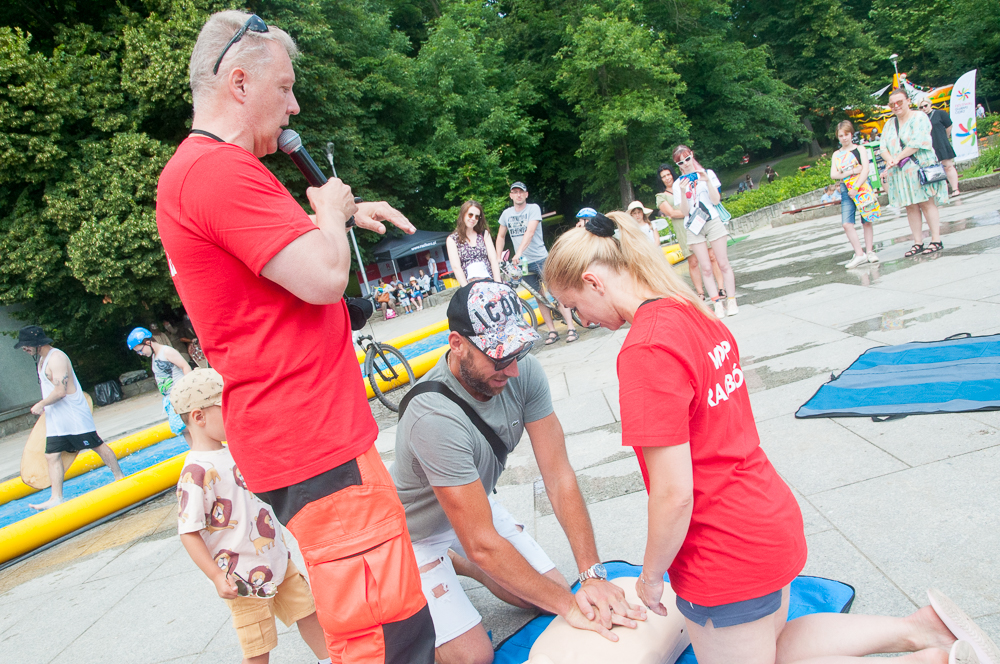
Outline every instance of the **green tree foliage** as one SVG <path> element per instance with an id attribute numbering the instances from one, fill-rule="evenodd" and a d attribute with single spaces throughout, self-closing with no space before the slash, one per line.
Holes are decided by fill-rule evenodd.
<path id="1" fill-rule="evenodd" d="M 882 62 L 882 52 L 862 23 L 852 17 L 848 7 L 839 0 L 734 0 L 733 9 L 738 38 L 749 46 L 766 46 L 773 58 L 775 71 L 782 81 L 798 91 L 798 98 L 806 108 L 805 120 L 820 119 L 823 124 L 819 129 L 825 134 L 831 119 L 841 115 L 845 106 L 863 106 L 869 103 L 874 81 L 883 79 L 873 77 Z"/>
<path id="2" fill-rule="evenodd" d="M 73 353 L 84 380 L 105 379 L 137 362 L 120 341 L 128 327 L 179 315 L 178 303 L 155 232 L 155 195 L 158 173 L 192 125 L 187 65 L 194 42 L 208 15 L 223 8 L 242 7 L 287 30 L 300 45 L 295 92 L 303 112 L 291 121 L 321 165 L 326 144 L 334 143 L 338 175 L 367 200 L 386 199 L 423 229 L 450 229 L 459 205 L 468 197 L 481 200 L 494 224 L 514 179 L 528 182 L 533 202 L 567 215 L 586 204 L 613 208 L 637 197 L 649 203 L 656 185 L 655 169 L 681 140 L 695 148 L 702 163 L 717 169 L 735 164 L 743 154 L 775 154 L 801 144 L 812 121 L 821 134 L 846 106 L 862 104 L 892 73 L 885 56 L 895 50 L 915 82 L 945 84 L 972 67 L 980 69 L 980 90 L 996 95 L 1000 61 L 1000 5 L 971 0 L 503 0 L 50 0 L 0 4 L 0 304 L 22 304 L 21 316 L 50 328 L 57 341 Z M 276 153 L 263 161 L 305 207 L 305 181 L 285 155 Z M 364 255 L 382 238 L 370 233 L 357 234 Z"/>
<path id="3" fill-rule="evenodd" d="M 668 144 L 686 137 L 688 125 L 676 99 L 685 89 L 680 77 L 667 63 L 676 58 L 661 41 L 639 25 L 617 17 L 606 16 L 599 18 L 585 17 L 578 26 L 568 28 L 568 44 L 555 55 L 563 63 L 555 80 L 564 98 L 574 105 L 574 111 L 580 120 L 580 147 L 575 155 L 590 164 L 585 191 L 596 193 L 605 191 L 609 180 L 618 182 L 618 197 L 604 197 L 602 203 L 625 206 L 634 199 L 633 180 L 654 174 Z"/>

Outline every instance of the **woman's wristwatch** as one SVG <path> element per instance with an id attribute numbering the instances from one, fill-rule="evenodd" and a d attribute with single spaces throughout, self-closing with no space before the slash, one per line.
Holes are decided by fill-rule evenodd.
<path id="1" fill-rule="evenodd" d="M 596 563 L 579 574 L 579 582 L 582 584 L 585 580 L 594 579 L 607 580 L 607 572 L 605 566 L 601 563 Z"/>

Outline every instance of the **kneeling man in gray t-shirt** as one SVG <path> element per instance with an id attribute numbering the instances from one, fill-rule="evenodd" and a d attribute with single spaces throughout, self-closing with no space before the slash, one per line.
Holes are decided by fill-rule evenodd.
<path id="1" fill-rule="evenodd" d="M 489 498 L 504 467 L 493 448 L 462 408 L 442 394 L 431 392 L 412 396 L 400 418 L 391 473 L 406 511 L 407 524 L 436 633 L 437 662 L 469 664 L 490 664 L 494 651 L 479 614 L 469 601 L 457 577 L 461 575 L 476 579 L 502 600 L 523 608 L 536 608 L 565 617 L 575 627 L 597 631 L 612 640 L 618 640 L 609 630 L 613 624 L 635 626 L 634 619 L 645 619 L 645 609 L 628 604 L 621 589 L 608 582 L 598 555 L 590 519 L 567 454 L 563 431 L 552 407 L 547 378 L 539 362 L 528 353 L 538 335 L 521 317 L 516 293 L 507 286 L 490 281 L 475 281 L 457 291 L 448 308 L 450 350 L 420 382 L 439 381 L 473 409 L 499 437 L 508 453 L 514 449 L 526 429 L 555 515 L 565 531 L 581 574 L 582 586 L 574 598 L 565 579 L 535 541 L 500 504 Z"/>

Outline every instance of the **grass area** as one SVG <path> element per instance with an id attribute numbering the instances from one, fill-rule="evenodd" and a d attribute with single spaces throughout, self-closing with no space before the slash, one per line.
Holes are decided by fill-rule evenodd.
<path id="1" fill-rule="evenodd" d="M 820 157 L 809 157 L 806 151 L 777 160 L 767 159 L 740 166 L 737 168 L 724 171 L 718 174 L 724 190 L 732 187 L 745 177 L 746 173 L 763 165 L 770 164 L 778 174 L 780 178 L 788 177 L 797 173 L 800 166 L 808 164 L 812 165 Z M 824 152 L 831 153 L 835 149 L 823 147 Z M 755 179 L 755 187 L 759 183 Z"/>
<path id="2" fill-rule="evenodd" d="M 967 179 L 991 174 L 995 172 L 994 169 L 1000 168 L 1000 145 L 998 145 L 981 151 L 975 166 L 960 173 L 960 179 Z"/>

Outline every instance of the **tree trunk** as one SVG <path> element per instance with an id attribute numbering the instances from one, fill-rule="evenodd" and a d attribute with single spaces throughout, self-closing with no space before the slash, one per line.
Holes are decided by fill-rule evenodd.
<path id="1" fill-rule="evenodd" d="M 622 206 L 624 210 L 634 198 L 634 194 L 632 184 L 628 177 L 630 171 L 629 156 L 626 139 L 624 137 L 620 139 L 615 148 L 615 158 L 618 176 Z"/>
<path id="2" fill-rule="evenodd" d="M 808 156 L 812 157 L 815 156 L 819 156 L 822 152 L 817 139 L 815 138 L 813 125 L 808 117 L 804 117 L 802 121 L 809 134 L 811 140 L 808 149 Z"/>

